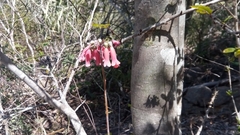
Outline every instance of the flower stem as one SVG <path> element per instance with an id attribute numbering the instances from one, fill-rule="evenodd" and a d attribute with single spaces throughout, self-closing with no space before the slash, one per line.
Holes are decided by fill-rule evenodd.
<path id="1" fill-rule="evenodd" d="M 110 135 L 109 124 L 108 106 L 107 94 L 106 81 L 106 77 L 104 67 L 102 62 L 101 68 L 102 70 L 103 82 L 104 88 L 104 92 L 105 106 L 106 121 L 107 129 L 107 135 Z"/>

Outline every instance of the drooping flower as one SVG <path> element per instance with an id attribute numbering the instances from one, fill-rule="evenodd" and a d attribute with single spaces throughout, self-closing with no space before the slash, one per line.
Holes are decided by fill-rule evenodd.
<path id="1" fill-rule="evenodd" d="M 115 49 L 111 46 L 109 47 L 111 59 L 112 61 L 112 65 L 114 68 L 118 68 L 120 64 L 120 63 L 117 59 L 117 57 Z"/>
<path id="2" fill-rule="evenodd" d="M 109 48 L 104 46 L 103 49 L 103 57 L 104 57 L 103 59 L 104 67 L 107 67 L 105 66 L 110 67 L 111 66 L 110 59 L 110 54 L 108 49 Z"/>
<path id="3" fill-rule="evenodd" d="M 101 65 L 101 59 L 102 59 L 100 55 L 100 50 L 101 52 L 100 47 L 101 46 L 98 46 L 93 50 L 92 55 L 93 53 L 93 59 L 95 60 L 95 64 L 98 66 Z"/>
<path id="4" fill-rule="evenodd" d="M 85 57 L 85 63 L 86 67 L 90 67 L 92 58 L 92 52 L 90 48 L 86 50 Z"/>
<path id="5" fill-rule="evenodd" d="M 98 66 L 103 64 L 104 67 L 109 67 L 113 66 L 114 68 L 118 68 L 120 64 L 120 63 L 117 59 L 117 55 L 115 50 L 114 47 L 120 45 L 120 42 L 116 40 L 108 41 L 104 42 L 103 40 L 99 39 L 100 40 L 95 40 L 88 43 L 88 45 L 82 52 L 78 57 L 80 62 L 85 61 L 86 68 L 87 66 L 88 68 L 91 64 L 91 60 L 94 60 L 96 65 Z"/>
<path id="6" fill-rule="evenodd" d="M 117 47 L 121 44 L 120 41 L 114 40 L 112 40 L 112 43 L 114 47 Z"/>
<path id="7" fill-rule="evenodd" d="M 79 56 L 80 57 L 78 57 L 80 62 L 85 61 L 85 57 L 87 50 L 91 49 L 90 48 L 90 45 L 89 45 L 85 48 L 84 48 L 82 52 Z"/>

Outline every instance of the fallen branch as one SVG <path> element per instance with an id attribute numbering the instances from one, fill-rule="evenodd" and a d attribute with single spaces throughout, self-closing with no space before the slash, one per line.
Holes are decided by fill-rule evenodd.
<path id="1" fill-rule="evenodd" d="M 4 65 L 5 66 L 13 73 L 29 86 L 29 87 L 43 99 L 50 104 L 64 113 L 64 114 L 68 116 L 75 130 L 77 135 L 86 135 L 86 133 L 82 126 L 82 125 L 76 113 L 75 112 L 69 105 L 65 99 L 63 99 L 60 101 L 53 98 L 43 89 L 37 85 L 35 81 L 34 81 L 30 78 L 22 71 L 16 67 L 8 57 L 0 51 L 0 65 Z"/>

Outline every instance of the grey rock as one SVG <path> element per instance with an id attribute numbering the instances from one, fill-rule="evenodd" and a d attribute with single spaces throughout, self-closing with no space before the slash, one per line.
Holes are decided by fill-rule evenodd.
<path id="1" fill-rule="evenodd" d="M 211 100 L 213 91 L 208 87 L 204 86 L 195 86 L 197 87 L 192 87 L 188 88 L 183 96 L 182 105 L 182 114 L 199 114 L 205 112 L 205 111 L 208 107 L 209 103 Z M 221 86 L 214 89 L 218 91 L 218 93 L 215 99 L 213 104 L 213 108 L 210 109 L 211 113 L 213 111 L 214 113 L 221 112 L 228 110 L 228 112 L 232 110 L 233 112 L 233 105 L 231 97 L 227 94 L 227 92 L 229 89 L 229 87 L 227 86 Z M 233 88 L 233 94 L 238 110 L 240 107 L 240 85 L 234 85 Z"/>
<path id="2" fill-rule="evenodd" d="M 226 92 L 229 90 L 229 87 L 223 86 L 219 87 L 218 87 L 215 89 L 219 92 L 218 93 L 215 100 L 214 101 L 214 106 L 217 107 L 222 105 L 228 102 L 230 102 L 231 98 L 229 95 L 228 96 Z"/>
<path id="3" fill-rule="evenodd" d="M 209 88 L 205 86 L 198 86 L 196 87 L 192 87 L 188 89 L 187 89 L 186 93 L 183 98 L 184 99 L 188 101 L 188 102 L 193 104 L 194 105 L 202 106 L 203 107 L 207 105 L 210 101 L 212 96 L 212 90 Z"/>
<path id="4" fill-rule="evenodd" d="M 218 95 L 217 95 L 215 100 L 214 102 L 214 106 L 220 106 L 224 104 L 229 104 L 229 102 L 232 102 L 231 98 L 227 93 L 227 92 L 229 89 L 230 88 L 226 86 L 223 86 L 215 88 L 218 90 Z M 234 85 L 233 88 L 232 92 L 235 99 L 240 97 L 240 86 L 238 85 Z M 238 102 L 237 104 L 239 104 Z"/>

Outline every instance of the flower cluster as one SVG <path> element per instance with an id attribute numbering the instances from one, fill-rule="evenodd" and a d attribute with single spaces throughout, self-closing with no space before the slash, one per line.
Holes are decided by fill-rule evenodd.
<path id="1" fill-rule="evenodd" d="M 104 67 L 109 67 L 113 66 L 114 68 L 118 68 L 120 64 L 120 63 L 117 59 L 116 51 L 115 51 L 114 47 L 116 47 L 120 45 L 120 42 L 115 40 L 103 42 L 100 38 L 99 40 L 95 40 L 88 43 L 87 42 L 87 46 L 82 52 L 79 56 L 79 61 L 81 62 L 85 61 L 86 68 L 87 66 L 88 68 L 91 64 L 91 60 L 94 60 L 96 65 L 98 66 L 103 64 Z"/>

